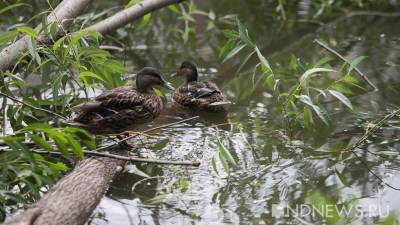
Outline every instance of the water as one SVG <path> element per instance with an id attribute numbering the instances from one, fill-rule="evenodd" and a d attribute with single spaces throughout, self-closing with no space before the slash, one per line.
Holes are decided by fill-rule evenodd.
<path id="1" fill-rule="evenodd" d="M 164 11 L 153 17 L 151 28 L 120 30 L 114 34 L 121 42 L 116 43 L 107 38 L 107 43 L 131 49 L 123 53 L 114 53 L 123 60 L 130 74 L 145 66 L 155 66 L 176 86 L 183 81 L 179 78 L 170 78 L 180 63 L 187 59 L 193 60 L 200 67 L 200 80 L 214 80 L 233 103 L 226 114 L 201 113 L 198 119 L 150 133 L 157 138 L 147 138 L 138 143 L 137 155 L 173 160 L 200 160 L 200 168 L 144 165 L 138 167 L 153 178 L 142 181 L 142 177 L 126 171 L 119 176 L 96 209 L 88 223 L 93 225 L 158 224 L 320 224 L 331 223 L 335 216 L 326 219 L 304 213 L 297 216 L 292 212 L 279 218 L 272 215 L 277 204 L 295 209 L 299 207 L 309 208 L 312 201 L 324 202 L 331 206 L 360 207 L 363 213 L 347 216 L 340 214 L 352 224 L 372 224 L 392 213 L 396 218 L 400 213 L 400 192 L 382 185 L 353 154 L 339 152 L 350 143 L 354 143 L 364 132 L 361 124 L 384 116 L 387 107 L 400 105 L 400 25 L 400 17 L 361 15 L 327 21 L 326 26 L 304 21 L 305 15 L 310 6 L 310 1 L 301 1 L 287 11 L 288 21 L 283 23 L 274 20 L 269 16 L 276 10 L 271 2 L 234 0 L 224 1 L 210 1 L 196 0 L 198 8 L 207 11 L 211 8 L 216 18 L 212 23 L 202 15 L 192 15 L 195 20 L 191 25 L 197 32 L 189 35 L 187 43 L 182 41 L 182 33 L 175 28 L 185 25 L 173 13 Z M 282 125 L 282 116 L 276 109 L 270 92 L 261 85 L 253 87 L 252 71 L 257 60 L 253 57 L 240 73 L 236 71 L 246 54 L 239 55 L 224 63 L 218 58 L 218 51 L 226 40 L 221 33 L 221 29 L 234 27 L 228 14 L 236 14 L 249 30 L 250 35 L 259 46 L 276 73 L 298 80 L 298 74 L 291 74 L 288 67 L 292 54 L 302 62 L 315 63 L 325 56 L 332 56 L 312 42 L 316 38 L 324 40 L 337 51 L 350 59 L 362 55 L 369 56 L 358 66 L 379 88 L 379 92 L 371 92 L 351 98 L 357 113 L 352 112 L 337 102 L 325 104 L 331 116 L 331 127 L 318 124 L 312 129 L 293 131 L 291 140 Z M 375 173 L 395 187 L 400 187 L 399 156 L 399 122 L 394 119 L 387 128 L 381 130 L 367 141 L 363 149 L 383 155 L 378 156 L 361 149 L 356 151 Z M 178 109 L 171 102 L 171 95 L 167 94 L 167 107 L 154 122 L 135 128 L 141 130 L 191 117 L 199 113 Z M 217 160 L 218 175 L 211 167 L 211 158 L 217 158 L 217 134 L 239 165 L 231 168 L 228 175 Z M 111 1 L 103 1 L 95 6 L 99 10 L 118 4 Z M 186 191 L 180 190 L 179 180 L 186 180 L 189 186 Z M 369 210 L 382 216 L 365 214 Z M 218 29 L 206 29 L 216 25 Z"/>
<path id="2" fill-rule="evenodd" d="M 352 154 L 338 152 L 363 134 L 362 123 L 382 116 L 386 107 L 399 104 L 400 25 L 398 17 L 357 15 L 344 19 L 335 20 L 322 28 L 312 24 L 288 23 L 299 27 L 294 29 L 261 22 L 265 13 L 255 9 L 255 13 L 239 13 L 241 19 L 249 28 L 250 34 L 260 45 L 276 71 L 282 73 L 289 72 L 286 68 L 292 53 L 303 62 L 316 62 L 329 54 L 312 42 L 316 38 L 326 40 L 332 47 L 350 59 L 363 55 L 369 56 L 359 67 L 379 88 L 379 92 L 372 92 L 352 98 L 353 105 L 359 113 L 353 113 L 337 102 L 325 104 L 331 115 L 331 127 L 327 128 L 321 124 L 313 129 L 296 131 L 291 141 L 283 131 L 281 118 L 274 106 L 270 93 L 260 86 L 252 88 L 251 72 L 254 62 L 250 62 L 243 72 L 235 73 L 242 58 L 238 57 L 222 65 L 217 58 L 218 48 L 224 44 L 223 35 L 205 31 L 203 18 L 196 18 L 196 42 L 184 45 L 175 43 L 173 37 L 163 39 L 166 35 L 156 38 L 150 34 L 146 50 L 127 53 L 127 63 L 132 71 L 144 65 L 159 67 L 166 74 L 171 74 L 183 59 L 193 59 L 202 69 L 200 80 L 210 79 L 216 81 L 233 104 L 226 115 L 204 114 L 201 118 L 156 132 L 158 142 L 152 144 L 151 140 L 138 150 L 139 155 L 175 160 L 200 160 L 202 165 L 198 168 L 188 168 L 176 166 L 143 166 L 139 168 L 153 178 L 137 184 L 132 192 L 132 187 L 143 178 L 128 172 L 123 173 L 114 183 L 95 211 L 89 224 L 287 224 L 322 224 L 332 222 L 332 218 L 326 220 L 319 216 L 301 215 L 297 217 L 292 214 L 277 219 L 272 214 L 274 204 L 286 205 L 294 209 L 302 206 L 309 207 L 312 200 L 323 199 L 333 206 L 359 207 L 363 213 L 349 216 L 347 222 L 354 224 L 373 224 L 391 213 L 399 215 L 400 197 L 399 192 L 382 185 Z M 364 149 L 384 155 L 380 157 L 360 149 L 357 152 L 375 173 L 394 186 L 400 187 L 398 128 L 398 124 L 394 120 L 392 126 L 369 139 Z M 238 163 L 238 167 L 230 170 L 229 175 L 225 173 L 221 165 L 217 163 L 219 175 L 212 170 L 211 157 L 217 157 L 216 137 L 217 133 Z M 177 110 L 173 104 L 168 104 L 162 115 L 148 126 L 156 126 L 192 116 L 197 113 Z M 215 4 L 214 9 L 220 10 L 217 15 L 229 12 L 239 12 L 238 6 L 228 5 L 219 8 L 217 3 L 208 3 Z M 188 180 L 188 190 L 182 193 L 178 184 L 181 178 Z M 178 86 L 182 80 L 174 77 L 173 83 Z M 215 124 L 224 124 L 216 128 Z"/>

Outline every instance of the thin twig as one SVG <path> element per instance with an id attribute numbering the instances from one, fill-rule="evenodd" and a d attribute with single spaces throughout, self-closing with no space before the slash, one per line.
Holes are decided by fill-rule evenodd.
<path id="1" fill-rule="evenodd" d="M 336 51 L 326 45 L 320 41 L 316 39 L 315 38 L 314 42 L 339 58 L 348 64 L 351 65 L 351 62 L 341 55 Z M 358 75 L 362 77 L 373 89 L 373 91 L 377 91 L 379 89 L 368 79 L 369 78 L 362 73 L 356 66 L 354 69 Z"/>
<path id="2" fill-rule="evenodd" d="M 387 115 L 376 123 L 375 126 L 370 129 L 354 144 L 346 149 L 345 150 L 345 151 L 349 151 L 353 153 L 358 160 L 367 168 L 367 170 L 383 184 L 388 187 L 395 190 L 400 191 L 400 188 L 395 187 L 390 184 L 386 182 L 374 172 L 373 172 L 369 166 L 355 151 L 356 147 L 357 148 L 380 128 L 381 128 L 384 123 L 388 120 L 392 118 L 400 113 L 400 108 Z M 366 150 L 367 151 L 371 153 L 370 151 Z"/>
<path id="3" fill-rule="evenodd" d="M 198 167 L 201 163 L 197 161 L 180 161 L 162 160 L 150 159 L 135 157 L 122 156 L 114 154 L 103 152 L 99 152 L 87 150 L 83 150 L 83 152 L 87 155 L 92 156 L 105 157 L 123 160 L 133 162 L 151 163 L 153 164 L 172 165 L 176 165 L 193 166 Z M 43 150 L 31 149 L 30 151 L 34 153 L 42 154 L 55 155 L 60 156 L 63 154 L 59 152 L 49 151 Z M 12 151 L 14 150 L 0 149 L 1 152 L 5 152 Z"/>
<path id="4" fill-rule="evenodd" d="M 15 102 L 17 102 L 23 105 L 31 108 L 37 110 L 45 112 L 49 114 L 51 114 L 62 119 L 66 120 L 69 119 L 52 111 L 46 109 L 40 108 L 24 102 L 18 99 L 8 95 L 2 92 L 0 92 L 0 96 L 1 95 Z"/>
<path id="5" fill-rule="evenodd" d="M 99 151 L 107 149 L 111 147 L 119 145 L 119 144 L 137 136 L 141 134 L 142 133 L 147 133 L 156 130 L 171 126 L 179 124 L 185 122 L 195 119 L 199 118 L 199 116 L 195 116 L 193 117 L 192 117 L 185 119 L 172 123 L 167 124 L 152 128 L 146 130 L 141 132 L 127 137 L 115 142 L 112 144 L 100 147 L 96 149 L 95 150 L 95 151 Z"/>
<path id="6" fill-rule="evenodd" d="M 3 97 L 3 106 L 2 104 L 3 115 L 2 122 L 3 122 L 2 126 L 3 130 L 3 136 L 7 135 L 6 134 L 7 119 L 6 114 L 7 102 L 7 98 L 5 97 Z"/>

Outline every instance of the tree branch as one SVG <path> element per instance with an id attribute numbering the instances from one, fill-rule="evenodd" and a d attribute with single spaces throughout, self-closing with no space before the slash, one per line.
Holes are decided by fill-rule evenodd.
<path id="1" fill-rule="evenodd" d="M 94 30 L 104 35 L 142 17 L 148 13 L 172 4 L 179 3 L 185 0 L 143 0 L 141 2 L 119 12 L 114 15 L 91 26 L 88 28 Z M 66 19 L 74 18 L 81 13 L 90 0 L 63 0 L 48 17 L 49 23 L 56 22 L 62 24 L 58 28 L 58 33 L 60 33 L 63 28 L 62 23 L 66 21 Z M 10 68 L 28 49 L 27 40 L 31 37 L 25 36 L 14 43 L 3 49 L 0 53 L 0 72 Z M 52 39 L 43 33 L 39 35 L 37 42 L 41 44 L 50 44 Z M 35 29 L 37 32 L 41 32 L 42 26 L 38 25 Z"/>
<path id="2" fill-rule="evenodd" d="M 169 5 L 181 2 L 185 0 L 144 0 L 126 9 L 119 12 L 112 16 L 93 25 L 88 28 L 92 29 L 104 35 L 125 25 L 151 12 Z"/>
<path id="3" fill-rule="evenodd" d="M 94 150 L 95 151 L 100 151 L 105 150 L 112 147 L 116 146 L 126 141 L 142 134 L 143 133 L 148 133 L 152 131 L 175 125 L 189 121 L 195 119 L 199 118 L 199 116 L 196 116 L 192 117 L 175 122 L 167 124 L 162 125 L 157 127 L 151 128 L 141 132 L 138 132 L 134 134 L 122 139 L 117 141 L 112 144 L 100 147 Z"/>
<path id="4" fill-rule="evenodd" d="M 384 185 L 394 190 L 400 191 L 400 188 L 394 186 L 386 182 L 374 172 L 372 170 L 369 166 L 367 162 L 362 159 L 356 152 L 355 149 L 356 149 L 361 146 L 361 144 L 365 142 L 368 138 L 381 128 L 386 121 L 394 117 L 395 116 L 400 114 L 400 108 L 387 115 L 377 122 L 374 127 L 373 127 L 366 132 L 362 137 L 358 139 L 356 143 L 345 149 L 344 151 L 348 151 L 352 152 L 357 159 L 366 167 L 366 169 Z M 366 150 L 367 151 L 371 153 L 370 151 Z"/>
<path id="5" fill-rule="evenodd" d="M 62 25 L 67 19 L 73 18 L 79 15 L 85 8 L 89 4 L 90 0 L 63 0 L 47 18 L 49 24 L 55 22 L 59 24 L 57 27 L 57 33 L 61 32 L 63 28 Z M 31 37 L 27 36 L 24 36 L 18 40 L 2 50 L 0 53 L 0 72 L 6 70 L 12 66 L 24 53 L 28 51 L 28 47 L 27 40 Z M 49 44 L 51 40 L 47 35 L 40 34 L 37 41 L 40 43 L 44 43 Z M 38 32 L 42 31 L 41 30 L 43 26 L 39 25 L 34 29 Z"/>
<path id="6" fill-rule="evenodd" d="M 351 62 L 345 58 L 345 57 L 341 55 L 336 51 L 326 45 L 320 41 L 316 39 L 315 38 L 314 42 L 339 58 L 348 64 L 351 65 Z M 369 80 L 367 76 L 365 76 L 356 66 L 354 69 L 358 75 L 362 77 L 373 89 L 373 91 L 378 91 L 378 88 Z"/>
<path id="7" fill-rule="evenodd" d="M 21 104 L 28 107 L 33 109 L 36 110 L 42 111 L 55 116 L 65 120 L 69 119 L 65 117 L 52 111 L 46 109 L 40 108 L 24 102 L 14 97 L 8 95 L 4 93 L 0 92 L 0 95 L 9 99 L 13 101 Z"/>
<path id="8" fill-rule="evenodd" d="M 200 166 L 200 162 L 196 161 L 178 161 L 164 160 L 150 159 L 134 157 L 123 156 L 104 152 L 99 152 L 87 150 L 83 150 L 86 156 L 93 156 L 106 157 L 116 159 L 133 162 L 149 163 L 154 164 L 169 165 L 173 165 L 192 166 L 196 167 Z M 59 152 L 50 151 L 35 149 L 29 151 L 40 154 L 61 156 L 62 154 Z M 10 152 L 14 150 L 12 150 L 0 149 L 0 152 Z"/>

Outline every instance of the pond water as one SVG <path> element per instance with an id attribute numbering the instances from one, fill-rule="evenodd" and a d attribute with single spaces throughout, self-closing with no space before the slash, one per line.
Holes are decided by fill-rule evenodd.
<path id="1" fill-rule="evenodd" d="M 119 30 L 106 38 L 104 44 L 124 47 L 124 52 L 113 52 L 118 58 L 123 60 L 130 74 L 145 66 L 152 66 L 159 69 L 176 87 L 183 81 L 178 77 L 171 77 L 183 60 L 191 60 L 198 65 L 201 80 L 214 80 L 232 103 L 225 113 L 202 113 L 184 110 L 171 103 L 171 95 L 166 92 L 166 106 L 161 115 L 152 122 L 132 129 L 138 131 L 198 115 L 200 118 L 152 132 L 152 137 L 137 139 L 137 150 L 133 154 L 145 157 L 173 160 L 197 160 L 201 162 L 200 168 L 176 166 L 141 165 L 137 167 L 151 177 L 145 179 L 134 172 L 136 167 L 128 166 L 112 185 L 94 212 L 88 224 L 94 225 L 163 224 L 332 224 L 339 218 L 350 224 L 373 224 L 390 215 L 400 219 L 400 192 L 382 184 L 368 169 L 393 186 L 400 189 L 399 155 L 400 151 L 399 120 L 391 120 L 356 151 L 362 162 L 351 153 L 341 151 L 363 135 L 365 124 L 369 121 L 375 121 L 388 113 L 387 109 L 400 105 L 400 15 L 380 13 L 357 13 L 350 16 L 330 19 L 323 24 L 319 22 L 306 22 L 303 10 L 309 10 L 311 1 L 289 1 L 293 4 L 286 10 L 288 19 L 284 22 L 275 21 L 271 16 L 276 10 L 275 1 L 255 0 L 251 1 L 241 0 L 218 1 L 194 0 L 198 8 L 205 11 L 206 15 L 196 14 L 188 24 L 195 32 L 188 35 L 186 41 L 182 40 L 184 32 L 185 21 L 166 9 L 152 16 L 149 28 L 143 21 Z M 218 56 L 219 50 L 226 41 L 221 29 L 235 29 L 233 14 L 248 28 L 250 36 L 257 44 L 275 72 L 295 81 L 302 74 L 293 74 L 288 67 L 293 56 L 300 62 L 313 64 L 327 56 L 333 57 L 336 67 L 342 63 L 313 42 L 317 39 L 323 40 L 349 60 L 361 56 L 368 57 L 357 66 L 380 90 L 360 94 L 350 98 L 356 110 L 352 111 L 336 101 L 324 104 L 330 115 L 330 127 L 316 121 L 316 125 L 308 129 L 294 129 L 288 134 L 283 125 L 283 117 L 276 107 L 272 94 L 263 84 L 253 85 L 260 75 L 253 76 L 253 70 L 258 60 L 253 56 L 240 72 L 237 71 L 247 54 L 239 54 L 223 64 Z M 47 8 L 45 1 L 32 1 L 33 6 L 26 12 L 15 12 L 16 17 L 3 18 L 0 27 L 4 30 L 17 19 L 23 21 L 24 16 L 36 13 L 35 8 Z M 218 158 L 218 137 L 237 163 L 226 173 Z M 127 4 L 121 1 L 93 1 L 90 9 L 102 11 L 108 7 L 112 14 L 113 6 Z M 322 203 L 330 208 L 323 208 L 331 217 L 324 218 L 312 207 Z M 344 210 L 338 217 L 332 210 L 336 208 Z M 217 173 L 212 167 L 213 157 L 216 161 Z"/>
<path id="2" fill-rule="evenodd" d="M 95 225 L 110 224 L 114 225 L 135 224 L 323 224 L 333 222 L 316 215 L 297 215 L 293 213 L 277 216 L 277 211 L 276 204 L 292 208 L 310 206 L 310 201 L 318 199 L 339 207 L 359 207 L 363 213 L 346 217 L 352 224 L 373 224 L 392 213 L 396 216 L 400 215 L 400 192 L 382 185 L 354 155 L 339 151 L 365 133 L 361 125 L 367 121 L 374 120 L 384 115 L 386 107 L 400 104 L 400 21 L 399 17 L 360 15 L 334 20 L 323 26 L 299 22 L 282 25 L 270 25 L 265 12 L 255 5 L 244 1 L 239 4 L 210 3 L 199 1 L 201 7 L 215 9 L 217 16 L 235 12 L 249 29 L 249 33 L 263 49 L 263 53 L 278 71 L 285 71 L 292 54 L 304 62 L 316 62 L 329 54 L 312 42 L 317 38 L 325 40 L 339 52 L 350 59 L 362 55 L 369 56 L 358 67 L 379 87 L 379 91 L 360 95 L 351 99 L 358 113 L 352 112 L 337 102 L 325 104 L 331 115 L 331 128 L 319 123 L 314 129 L 297 130 L 290 140 L 282 127 L 282 117 L 275 109 L 269 92 L 261 86 L 253 87 L 251 71 L 255 64 L 252 60 L 241 72 L 237 73 L 237 69 L 244 57 L 239 57 L 222 64 L 217 58 L 218 50 L 225 42 L 222 33 L 206 31 L 207 23 L 199 16 L 194 24 L 198 32 L 186 45 L 165 34 L 157 36 L 156 30 L 143 35 L 144 41 L 134 43 L 135 50 L 128 52 L 125 56 L 129 70 L 134 71 L 145 65 L 157 67 L 165 74 L 172 74 L 183 59 L 192 59 L 201 69 L 200 79 L 215 81 L 234 104 L 229 107 L 227 114 L 204 114 L 198 119 L 154 132 L 155 138 L 148 138 L 138 150 L 138 155 L 174 160 L 200 160 L 200 168 L 173 166 L 140 166 L 139 168 L 154 178 L 138 183 L 142 177 L 126 171 L 115 181 L 87 224 Z M 364 147 L 356 152 L 384 181 L 400 188 L 399 156 L 399 125 L 394 120 L 389 127 L 383 129 L 371 138 Z M 231 168 L 228 175 L 217 159 L 218 174 L 212 169 L 211 160 L 218 153 L 217 136 L 231 153 L 239 166 Z M 180 110 L 169 102 L 160 117 L 147 126 L 156 126 L 190 117 L 198 113 Z M 183 82 L 178 78 L 166 77 L 176 86 Z M 187 190 L 181 190 L 179 183 L 187 180 Z M 167 93 L 167 100 L 171 103 L 171 96 Z M 369 153 L 362 149 L 366 149 L 377 154 Z"/>

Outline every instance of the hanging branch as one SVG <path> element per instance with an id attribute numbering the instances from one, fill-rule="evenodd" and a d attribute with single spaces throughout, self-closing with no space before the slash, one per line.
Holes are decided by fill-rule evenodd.
<path id="1" fill-rule="evenodd" d="M 24 102 L 14 97 L 8 95 L 4 93 L 0 92 L 0 95 L 9 99 L 13 101 L 21 104 L 27 107 L 31 108 L 35 110 L 42 111 L 55 116 L 65 120 L 69 119 L 65 117 L 52 111 L 46 109 L 40 108 Z"/>
<path id="2" fill-rule="evenodd" d="M 73 18 L 81 14 L 88 4 L 89 4 L 90 0 L 64 0 L 51 12 L 47 18 L 49 24 L 55 22 L 56 22 L 61 26 L 57 26 L 57 33 L 61 32 L 63 25 L 61 24 L 69 19 Z M 0 72 L 4 71 L 12 66 L 24 53 L 28 51 L 28 42 L 29 36 L 26 35 L 21 38 L 15 42 L 11 44 L 5 48 L 0 52 Z M 38 43 L 47 44 L 51 43 L 51 39 L 47 35 L 41 34 L 38 37 Z M 38 25 L 35 29 L 39 33 L 42 29 L 42 25 Z"/>
<path id="3" fill-rule="evenodd" d="M 383 184 L 388 187 L 394 190 L 400 191 L 400 188 L 395 187 L 392 185 L 386 182 L 374 172 L 372 170 L 369 166 L 367 162 L 366 162 L 356 153 L 355 149 L 359 147 L 362 144 L 372 135 L 381 128 L 384 123 L 388 120 L 399 114 L 400 114 L 400 108 L 387 115 L 376 123 L 375 126 L 370 129 L 359 139 L 358 139 L 356 143 L 346 149 L 345 150 L 345 151 L 349 151 L 353 153 L 358 160 L 367 168 L 367 170 Z"/>
<path id="4" fill-rule="evenodd" d="M 116 146 L 128 140 L 140 135 L 144 133 L 148 133 L 152 131 L 175 125 L 189 121 L 195 119 L 199 118 L 199 116 L 195 116 L 193 117 L 192 117 L 175 122 L 167 124 L 152 128 L 146 130 L 141 132 L 134 132 L 136 133 L 132 135 L 117 141 L 112 144 L 100 147 L 94 150 L 95 151 L 100 151 L 105 150 L 112 147 Z"/>
<path id="5" fill-rule="evenodd" d="M 104 35 L 140 18 L 149 13 L 158 9 L 163 8 L 169 5 L 181 2 L 185 0 L 144 0 L 136 4 L 115 14 L 112 16 L 93 25 L 88 28 L 96 31 L 103 35 Z M 48 23 L 57 22 L 62 25 L 57 27 L 58 31 L 57 34 L 61 34 L 59 38 L 64 35 L 62 23 L 79 15 L 91 0 L 63 0 L 48 17 Z M 28 36 L 25 36 L 14 43 L 3 49 L 0 53 L 0 71 L 4 71 L 14 65 L 22 55 L 28 51 Z M 44 45 L 51 44 L 52 40 L 48 36 L 41 33 L 38 37 L 38 43 Z M 39 33 L 42 29 L 41 24 L 34 29 Z"/>
<path id="6" fill-rule="evenodd" d="M 104 152 L 97 152 L 88 150 L 84 150 L 82 151 L 86 154 L 85 155 L 93 156 L 106 157 L 116 159 L 133 162 L 149 163 L 154 164 L 169 165 L 173 165 L 192 166 L 197 167 L 201 164 L 197 161 L 178 161 L 164 160 L 150 159 L 134 157 L 123 156 Z M 31 152 L 40 154 L 51 155 L 61 156 L 62 155 L 60 152 L 48 151 L 44 150 L 32 149 Z M 13 150 L 0 149 L 0 152 L 10 152 Z"/>
<path id="7" fill-rule="evenodd" d="M 316 39 L 315 38 L 314 42 L 336 56 L 342 60 L 346 63 L 350 65 L 351 65 L 351 62 L 345 58 L 345 57 L 341 55 L 336 51 L 326 45 L 320 41 Z M 358 75 L 362 77 L 373 89 L 373 91 L 378 91 L 378 88 L 370 81 L 366 75 L 356 67 L 354 69 Z"/>

